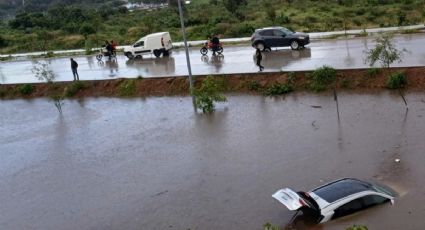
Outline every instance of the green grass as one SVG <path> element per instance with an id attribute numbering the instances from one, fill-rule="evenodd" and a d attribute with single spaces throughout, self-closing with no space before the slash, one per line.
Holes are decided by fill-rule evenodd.
<path id="1" fill-rule="evenodd" d="M 76 95 L 79 91 L 85 88 L 85 84 L 83 82 L 79 81 L 74 81 L 64 89 L 64 96 L 67 97 L 72 97 Z"/>
<path id="2" fill-rule="evenodd" d="M 291 92 L 294 91 L 294 87 L 291 84 L 287 83 L 276 83 L 265 89 L 264 94 L 267 96 L 276 96 L 286 94 Z"/>
<path id="3" fill-rule="evenodd" d="M 137 90 L 136 89 L 136 80 L 134 79 L 127 79 L 123 81 L 122 81 L 118 88 L 118 95 L 122 97 L 131 97 L 135 95 Z"/>

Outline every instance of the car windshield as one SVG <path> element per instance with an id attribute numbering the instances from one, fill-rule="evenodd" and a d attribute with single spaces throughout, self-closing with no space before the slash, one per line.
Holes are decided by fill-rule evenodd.
<path id="1" fill-rule="evenodd" d="M 378 192 L 381 192 L 386 194 L 390 196 L 395 196 L 398 194 L 395 191 L 388 187 L 380 184 L 379 185 L 377 184 L 371 183 L 372 187 Z"/>

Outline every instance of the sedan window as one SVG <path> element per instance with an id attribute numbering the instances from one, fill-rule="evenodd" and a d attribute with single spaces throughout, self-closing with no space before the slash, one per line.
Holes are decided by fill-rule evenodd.
<path id="1" fill-rule="evenodd" d="M 265 30 L 260 32 L 259 31 L 260 35 L 265 36 L 274 36 L 273 30 Z"/>
<path id="2" fill-rule="evenodd" d="M 282 30 L 273 30 L 274 34 L 274 36 L 281 37 L 286 36 L 286 32 L 285 34 Z"/>
<path id="3" fill-rule="evenodd" d="M 375 195 L 369 195 L 362 198 L 366 207 L 369 207 L 389 201 L 390 200 L 386 198 L 381 196 Z"/>

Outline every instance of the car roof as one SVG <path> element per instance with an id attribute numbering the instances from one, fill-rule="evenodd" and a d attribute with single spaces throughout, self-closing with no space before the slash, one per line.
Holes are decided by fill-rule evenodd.
<path id="1" fill-rule="evenodd" d="M 361 192 L 368 191 L 372 191 L 376 192 L 376 189 L 370 183 L 366 182 L 356 179 L 348 178 L 344 178 L 324 185 L 315 189 L 310 192 L 312 192 L 329 203 L 331 203 L 345 197 Z"/>
<path id="2" fill-rule="evenodd" d="M 267 27 L 258 29 L 255 30 L 258 31 L 264 30 L 277 29 L 286 29 L 286 28 L 279 26 L 275 26 L 271 27 Z"/>

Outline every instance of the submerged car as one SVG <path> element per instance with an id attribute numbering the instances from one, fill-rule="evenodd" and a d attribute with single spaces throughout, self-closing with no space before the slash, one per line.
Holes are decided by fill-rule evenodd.
<path id="1" fill-rule="evenodd" d="M 257 29 L 252 35 L 251 39 L 251 43 L 254 48 L 257 48 L 261 51 L 269 50 L 273 47 L 283 47 L 290 46 L 292 50 L 297 50 L 301 48 L 310 43 L 310 39 L 309 35 L 305 33 L 295 32 L 283 27 L 266 27 L 268 28 Z"/>
<path id="2" fill-rule="evenodd" d="M 316 223 L 323 223 L 336 218 L 352 214 L 356 212 L 382 203 L 389 202 L 394 203 L 395 192 L 386 187 L 356 179 L 348 178 L 344 178 L 324 185 L 308 192 L 296 192 L 291 189 L 287 188 L 279 190 L 275 193 L 272 196 L 292 211 L 301 211 L 306 214 L 316 216 Z"/>

